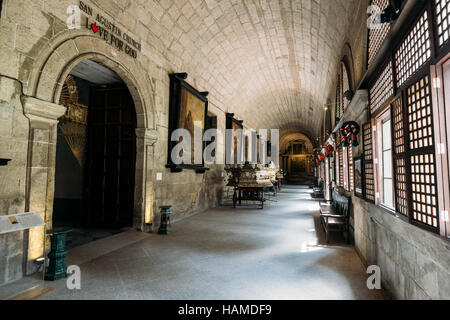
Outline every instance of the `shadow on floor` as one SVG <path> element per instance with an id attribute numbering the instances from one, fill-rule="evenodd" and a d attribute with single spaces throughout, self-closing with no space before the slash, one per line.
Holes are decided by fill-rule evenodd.
<path id="1" fill-rule="evenodd" d="M 66 242 L 66 249 L 68 250 L 102 239 L 107 238 L 114 235 L 121 233 L 128 229 L 110 229 L 106 228 L 96 229 L 74 228 L 71 230 L 73 231 L 68 234 Z"/>

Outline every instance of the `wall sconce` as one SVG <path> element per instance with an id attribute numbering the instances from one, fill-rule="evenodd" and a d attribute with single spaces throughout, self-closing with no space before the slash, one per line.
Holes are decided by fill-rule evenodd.
<path id="1" fill-rule="evenodd" d="M 388 6 L 381 15 L 380 18 L 380 22 L 383 23 L 390 23 L 398 19 L 402 11 L 402 6 L 403 0 L 390 0 Z"/>
<path id="2" fill-rule="evenodd" d="M 354 94 L 355 93 L 351 90 L 347 90 L 344 94 L 344 96 L 349 102 L 352 101 Z"/>

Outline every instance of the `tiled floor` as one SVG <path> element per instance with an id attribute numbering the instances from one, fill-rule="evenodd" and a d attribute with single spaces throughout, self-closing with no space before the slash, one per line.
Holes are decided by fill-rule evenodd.
<path id="1" fill-rule="evenodd" d="M 383 291 L 369 291 L 366 286 L 367 276 L 363 266 L 353 247 L 345 245 L 340 237 L 334 237 L 329 245 L 325 244 L 318 216 L 318 203 L 311 199 L 310 190 L 300 187 L 285 187 L 278 199 L 263 210 L 248 208 L 235 209 L 225 208 L 214 209 L 174 224 L 172 234 L 165 236 L 128 231 L 69 251 L 68 263 L 80 265 L 82 290 L 71 291 L 66 288 L 65 280 L 43 284 L 55 288 L 49 293 L 39 299 L 238 299 L 382 299 L 386 297 Z M 27 278 L 11 286 L 0 288 L 4 298 L 14 290 L 43 283 L 33 278 Z"/>
<path id="2" fill-rule="evenodd" d="M 92 229 L 72 228 L 72 230 L 67 236 L 66 248 L 69 250 L 83 245 L 115 235 L 124 231 L 119 229 Z"/>

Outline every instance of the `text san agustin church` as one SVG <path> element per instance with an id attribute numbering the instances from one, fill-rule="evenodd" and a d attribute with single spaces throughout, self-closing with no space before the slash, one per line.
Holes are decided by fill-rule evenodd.
<path id="1" fill-rule="evenodd" d="M 450 298 L 450 154 L 450 0 L 260 0 L 82 0 L 1 0 L 0 5 L 0 299 L 78 300 L 82 299 L 191 300 L 373 300 L 446 300 Z M 269 305 L 257 310 L 268 313 Z"/>

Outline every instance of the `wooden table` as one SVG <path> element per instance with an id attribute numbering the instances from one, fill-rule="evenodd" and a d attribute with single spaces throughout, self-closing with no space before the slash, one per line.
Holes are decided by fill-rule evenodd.
<path id="1" fill-rule="evenodd" d="M 261 204 L 261 209 L 264 209 L 265 195 L 265 189 L 269 188 L 273 188 L 273 184 L 253 184 L 251 185 L 239 185 L 235 186 L 234 190 L 233 199 L 233 208 L 237 207 L 238 202 L 240 207 L 243 201 L 257 201 Z"/>

